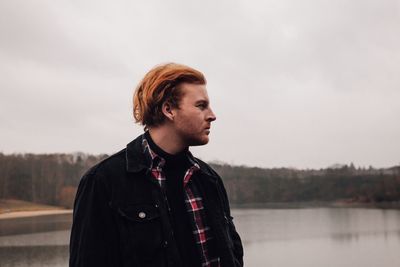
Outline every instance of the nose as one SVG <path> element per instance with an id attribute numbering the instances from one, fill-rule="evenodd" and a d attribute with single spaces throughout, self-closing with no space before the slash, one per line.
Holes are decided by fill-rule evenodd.
<path id="1" fill-rule="evenodd" d="M 208 113 L 207 121 L 211 122 L 216 120 L 216 116 L 210 107 L 209 111 L 210 109 L 209 115 Z"/>

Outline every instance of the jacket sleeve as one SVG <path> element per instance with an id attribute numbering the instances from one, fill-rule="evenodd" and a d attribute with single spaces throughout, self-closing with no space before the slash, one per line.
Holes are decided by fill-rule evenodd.
<path id="1" fill-rule="evenodd" d="M 234 247 L 234 254 L 236 262 L 235 263 L 235 267 L 240 267 L 244 266 L 243 257 L 243 247 L 241 239 L 236 229 L 233 221 L 233 217 L 231 215 L 229 202 L 226 190 L 224 186 L 221 178 L 219 176 L 219 181 L 221 190 L 224 198 L 225 204 L 225 211 L 228 217 L 228 223 L 231 236 Z"/>
<path id="2" fill-rule="evenodd" d="M 90 266 L 105 267 L 120 266 L 118 252 L 119 245 L 118 242 L 118 237 L 108 202 L 107 192 L 103 177 L 94 174 L 90 171 L 83 176 L 79 184 L 74 204 L 73 219 L 70 241 L 70 252 L 69 267 L 86 267 Z"/>

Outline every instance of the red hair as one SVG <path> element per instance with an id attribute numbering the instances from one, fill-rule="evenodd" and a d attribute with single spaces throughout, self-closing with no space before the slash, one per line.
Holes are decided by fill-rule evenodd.
<path id="1" fill-rule="evenodd" d="M 142 124 L 146 128 L 149 126 L 156 126 L 162 124 L 165 118 L 164 114 L 162 112 L 162 105 L 166 102 L 175 108 L 179 108 L 179 104 L 182 94 L 180 87 L 181 83 L 202 84 L 206 84 L 206 80 L 203 74 L 199 71 L 184 65 L 173 63 L 169 63 L 154 67 L 145 75 L 143 79 L 138 85 L 135 91 L 133 99 L 133 115 L 136 122 Z"/>

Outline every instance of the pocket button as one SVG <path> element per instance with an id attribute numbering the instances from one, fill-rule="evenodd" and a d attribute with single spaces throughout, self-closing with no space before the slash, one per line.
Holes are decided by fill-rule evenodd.
<path id="1" fill-rule="evenodd" d="M 142 219 L 144 219 L 146 217 L 146 213 L 141 211 L 141 212 L 138 213 L 138 217 Z"/>

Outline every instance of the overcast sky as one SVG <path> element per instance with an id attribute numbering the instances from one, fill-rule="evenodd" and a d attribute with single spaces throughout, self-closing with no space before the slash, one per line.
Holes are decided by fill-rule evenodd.
<path id="1" fill-rule="evenodd" d="M 4 153 L 25 152 L 41 153 L 60 152 L 115 153 L 143 131 L 139 125 L 134 124 L 131 112 L 133 90 L 145 73 L 155 65 L 167 62 L 183 63 L 198 69 L 206 75 L 208 82 L 207 89 L 217 118 L 212 128 L 209 145 L 190 149 L 194 154 L 207 161 L 221 161 L 233 164 L 266 167 L 322 168 L 337 163 L 353 163 L 357 166 L 387 167 L 400 163 L 400 0 L 339 0 L 191 1 L 108 1 L 0 0 L 0 151 Z"/>

